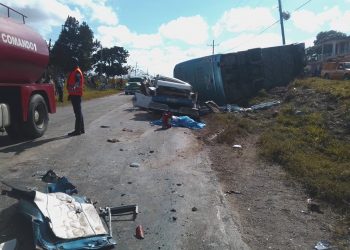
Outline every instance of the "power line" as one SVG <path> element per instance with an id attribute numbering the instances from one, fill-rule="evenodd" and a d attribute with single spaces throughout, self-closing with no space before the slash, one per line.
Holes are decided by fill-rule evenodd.
<path id="1" fill-rule="evenodd" d="M 225 53 L 229 51 L 231 51 L 239 47 L 243 44 L 248 42 L 252 39 L 262 34 L 275 25 L 280 22 L 279 20 L 275 20 L 275 22 L 270 25 L 262 30 L 258 33 L 256 34 L 252 37 L 240 43 L 236 46 L 230 49 L 226 50 L 220 53 Z M 291 14 L 295 12 L 303 7 L 312 1 L 313 0 L 308 0 L 296 8 Z"/>
<path id="2" fill-rule="evenodd" d="M 298 7 L 292 12 L 294 12 L 300 9 L 304 6 L 308 4 L 308 3 L 312 1 L 313 0 L 308 0 L 308 1 L 304 3 Z"/>

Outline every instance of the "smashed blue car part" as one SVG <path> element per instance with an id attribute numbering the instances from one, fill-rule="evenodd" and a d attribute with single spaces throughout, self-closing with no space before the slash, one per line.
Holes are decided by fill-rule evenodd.
<path id="1" fill-rule="evenodd" d="M 33 233 L 34 246 L 41 249 L 54 250 L 67 250 L 80 249 L 84 250 L 97 249 L 112 249 L 117 242 L 112 237 L 110 233 L 106 233 L 84 237 L 79 237 L 67 239 L 61 238 L 56 236 L 52 229 L 52 222 L 49 217 L 46 217 L 35 202 L 36 195 L 39 192 L 23 190 L 3 182 L 10 190 L 2 190 L 1 194 L 14 198 L 19 200 L 18 213 L 27 220 L 31 222 Z M 76 188 L 64 177 L 59 177 L 56 182 L 48 184 L 48 193 L 54 193 L 58 191 L 63 193 L 62 191 L 66 192 L 64 195 L 72 198 L 72 202 L 81 206 L 91 204 L 85 197 L 79 196 L 70 196 L 66 193 L 76 192 Z M 47 193 L 42 195 L 48 195 Z M 80 211 L 76 212 L 80 214 Z M 97 214 L 96 209 L 95 212 Z"/>

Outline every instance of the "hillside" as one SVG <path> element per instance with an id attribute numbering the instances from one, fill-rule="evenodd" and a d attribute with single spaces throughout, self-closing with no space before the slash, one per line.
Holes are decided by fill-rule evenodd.
<path id="1" fill-rule="evenodd" d="M 275 88 L 268 92 L 262 90 L 250 103 L 254 104 L 272 100 L 282 100 L 281 104 L 270 109 L 251 112 L 213 114 L 204 118 L 209 126 L 199 134 L 210 148 L 213 165 L 223 183 L 223 188 L 227 190 L 233 206 L 239 211 L 239 215 L 246 241 L 255 249 L 271 247 L 277 249 L 299 246 L 311 249 L 317 241 L 327 239 L 341 249 L 346 249 L 350 245 L 349 232 L 350 176 L 350 81 L 333 81 L 316 78 L 298 79 L 286 88 Z M 318 211 L 310 210 L 310 205 L 315 205 Z M 235 144 L 240 144 L 242 149 L 231 147 Z M 312 199 L 310 204 L 306 200 Z"/>

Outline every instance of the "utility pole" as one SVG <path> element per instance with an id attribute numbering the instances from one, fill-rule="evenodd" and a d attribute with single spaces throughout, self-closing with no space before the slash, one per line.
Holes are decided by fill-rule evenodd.
<path id="1" fill-rule="evenodd" d="M 280 23 L 281 27 L 282 39 L 283 45 L 285 45 L 285 36 L 284 29 L 283 18 L 282 7 L 281 0 L 278 0 L 279 8 Z"/>
<path id="2" fill-rule="evenodd" d="M 212 44 L 209 44 L 207 45 L 212 47 L 212 55 L 216 54 L 215 53 L 215 47 L 219 45 L 220 44 L 215 44 L 215 42 L 213 39 Z"/>

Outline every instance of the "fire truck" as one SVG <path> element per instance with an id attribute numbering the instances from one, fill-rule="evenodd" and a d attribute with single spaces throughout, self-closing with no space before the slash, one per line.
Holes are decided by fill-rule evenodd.
<path id="1" fill-rule="evenodd" d="M 49 118 L 49 113 L 56 113 L 56 108 L 55 97 L 53 84 L 47 83 L 43 83 L 38 79 L 41 79 L 47 69 L 49 58 L 49 50 L 46 41 L 35 31 L 25 24 L 25 20 L 26 16 L 11 8 L 0 3 L 0 8 L 5 8 L 7 11 L 7 17 L 0 17 L 0 130 L 5 130 L 10 137 L 17 137 L 34 138 L 41 137 L 47 129 Z M 18 21 L 18 16 L 23 20 Z"/>

